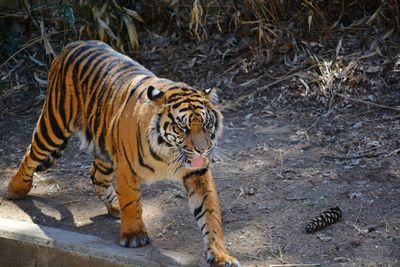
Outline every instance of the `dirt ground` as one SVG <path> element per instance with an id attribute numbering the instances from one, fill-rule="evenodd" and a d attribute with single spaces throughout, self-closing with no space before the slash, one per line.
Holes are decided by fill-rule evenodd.
<path id="1" fill-rule="evenodd" d="M 196 58 L 188 63 L 195 71 L 185 73 L 185 69 L 169 67 L 165 60 L 150 59 L 145 52 L 140 61 L 160 76 L 205 87 L 210 73 L 215 73 L 215 84 L 223 88 L 219 93 L 224 107 L 225 125 L 224 135 L 219 145 L 225 159 L 214 162 L 212 167 L 220 196 L 226 243 L 231 254 L 237 257 L 243 266 L 268 266 L 272 264 L 309 264 L 313 266 L 400 266 L 400 170 L 399 166 L 400 130 L 400 114 L 392 110 L 349 101 L 345 101 L 328 109 L 316 103 L 286 99 L 282 92 L 290 89 L 291 80 L 274 85 L 245 101 L 237 101 L 250 90 L 250 74 L 242 73 L 243 65 L 231 65 L 230 69 L 223 64 L 206 64 L 200 55 L 202 51 L 191 51 L 186 58 Z M 20 89 L 0 98 L 0 216 L 21 220 L 28 220 L 40 224 L 94 235 L 117 242 L 120 222 L 106 215 L 106 209 L 94 194 L 88 175 L 92 157 L 84 151 L 79 151 L 79 141 L 77 137 L 72 138 L 62 158 L 48 171 L 36 174 L 34 187 L 28 199 L 12 202 L 4 198 L 8 181 L 16 170 L 23 154 L 30 142 L 31 135 L 41 110 L 42 99 L 40 91 L 30 83 Z M 199 231 L 189 210 L 184 190 L 180 185 L 170 182 L 161 182 L 149 186 L 143 185 L 143 198 L 144 219 L 154 246 L 170 250 L 183 251 L 193 256 L 193 266 L 206 266 L 202 254 L 202 243 Z M 343 212 L 343 218 L 339 222 L 313 234 L 304 233 L 305 224 L 324 210 L 338 205 Z M 399 84 L 396 80 L 391 91 L 373 98 L 394 105 L 400 105 Z M 257 68 L 260 72 L 271 74 L 258 82 L 266 85 L 279 75 L 275 73 L 280 62 Z M 236 78 L 225 77 L 224 69 L 241 74 Z M 205 64 L 208 68 L 201 70 L 195 67 Z"/>

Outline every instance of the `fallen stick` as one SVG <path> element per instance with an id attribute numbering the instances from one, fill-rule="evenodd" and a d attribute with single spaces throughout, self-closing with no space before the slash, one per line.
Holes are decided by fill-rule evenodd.
<path id="1" fill-rule="evenodd" d="M 395 111 L 400 112 L 400 108 L 398 107 L 393 107 L 380 104 L 368 101 L 357 99 L 340 94 L 336 95 L 338 96 L 351 101 L 362 104 L 376 107 L 384 109 L 392 110 Z"/>
<path id="2" fill-rule="evenodd" d="M 317 263 L 314 263 L 310 264 L 274 264 L 268 266 L 270 267 L 306 267 L 321 266 L 321 264 Z"/>

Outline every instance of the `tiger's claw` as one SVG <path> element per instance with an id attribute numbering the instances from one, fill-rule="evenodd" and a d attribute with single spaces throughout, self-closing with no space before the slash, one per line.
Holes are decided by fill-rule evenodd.
<path id="1" fill-rule="evenodd" d="M 147 233 L 145 232 L 140 232 L 138 233 L 122 234 L 119 244 L 124 247 L 131 247 L 135 248 L 140 247 L 146 245 L 150 243 L 150 240 Z"/>
<path id="2" fill-rule="evenodd" d="M 240 267 L 240 266 L 239 262 L 235 258 L 224 253 L 219 253 L 211 250 L 207 252 L 207 254 L 206 259 L 207 263 L 213 266 L 230 267 Z"/>

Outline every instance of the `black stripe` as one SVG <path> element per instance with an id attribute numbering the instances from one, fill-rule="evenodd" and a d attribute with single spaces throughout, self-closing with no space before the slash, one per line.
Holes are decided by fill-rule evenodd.
<path id="1" fill-rule="evenodd" d="M 189 192 L 189 188 L 186 182 L 189 178 L 190 179 L 194 177 L 198 177 L 204 175 L 208 171 L 208 167 L 200 169 L 198 169 L 186 174 L 182 179 L 183 179 L 183 183 L 186 190 L 189 194 L 189 198 L 190 197 L 196 192 Z"/>
<path id="2" fill-rule="evenodd" d="M 113 196 L 109 201 L 109 203 L 112 203 L 117 196 L 115 193 Z"/>
<path id="3" fill-rule="evenodd" d="M 61 94 L 58 99 L 59 99 L 58 108 L 62 120 L 65 127 L 69 122 L 66 117 L 67 117 L 65 111 L 66 98 L 67 84 L 66 86 L 67 79 L 65 79 L 66 75 L 72 67 L 75 72 L 79 69 L 75 66 L 79 66 L 84 58 L 85 58 L 93 51 L 85 52 L 89 50 L 85 49 L 82 49 L 82 52 L 79 48 L 78 50 L 66 56 L 67 58 L 66 57 L 67 63 L 71 58 L 72 60 L 71 64 L 65 64 L 61 63 L 62 65 L 62 69 L 58 72 L 62 72 L 62 76 L 61 77 L 57 77 L 57 83 L 59 80 L 59 84 L 56 84 L 58 90 Z M 78 62 L 73 62 L 77 59 L 78 57 Z M 72 101 L 72 99 L 74 97 L 70 97 Z M 72 114 L 73 113 L 68 114 L 71 116 Z M 60 102 L 63 101 L 63 103 Z M 71 101 L 70 104 L 72 103 Z"/>
<path id="4" fill-rule="evenodd" d="M 40 153 L 42 152 L 38 151 L 36 146 L 32 146 L 31 149 L 31 153 L 32 151 L 35 155 L 43 157 L 43 158 L 42 160 L 46 158 L 48 155 L 49 154 Z"/>
<path id="5" fill-rule="evenodd" d="M 202 238 L 203 238 L 210 233 L 208 232 L 210 231 L 206 231 L 202 236 Z"/>
<path id="6" fill-rule="evenodd" d="M 113 170 L 113 168 L 112 167 L 108 167 L 104 165 L 103 164 L 101 161 L 97 163 L 96 162 L 95 160 L 93 163 L 93 164 L 98 170 L 102 171 L 102 173 L 109 171 L 111 168 L 111 173 Z"/>
<path id="7" fill-rule="evenodd" d="M 198 217 L 196 216 L 201 212 L 203 208 L 203 204 L 204 204 L 206 198 L 203 198 L 203 200 L 200 206 L 194 209 L 194 217 Z"/>
<path id="8" fill-rule="evenodd" d="M 42 161 L 40 165 L 36 168 L 37 173 L 38 172 L 46 170 L 51 167 L 53 163 L 50 159 L 51 158 L 46 158 L 46 160 Z"/>
<path id="9" fill-rule="evenodd" d="M 172 145 L 166 141 L 160 136 L 158 136 L 157 141 L 158 145 L 164 144 L 168 147 L 172 147 Z"/>
<path id="10" fill-rule="evenodd" d="M 168 117 L 171 121 L 175 123 L 175 119 L 172 114 L 173 113 L 168 112 Z"/>
<path id="11" fill-rule="evenodd" d="M 143 150 L 141 140 L 140 130 L 138 126 L 137 131 L 137 140 L 138 158 L 139 164 L 143 167 L 148 169 L 152 172 L 154 172 L 154 168 L 150 166 L 145 163 L 144 164 L 143 155 Z"/>
<path id="12" fill-rule="evenodd" d="M 146 90 L 142 90 L 139 94 L 137 98 L 138 99 L 140 99 L 144 93 L 145 91 Z"/>
<path id="13" fill-rule="evenodd" d="M 82 108 L 81 101 L 82 101 L 80 97 L 79 96 L 82 88 L 82 83 L 78 83 L 78 81 L 80 82 L 81 80 L 78 80 L 77 76 L 78 74 L 78 69 L 75 68 L 72 73 L 73 88 L 74 90 L 75 101 L 77 101 L 77 103 L 75 103 L 79 110 L 81 106 Z M 72 112 L 73 110 L 72 106 L 73 100 L 72 102 L 73 97 L 71 97 L 70 106 L 70 116 L 73 116 L 74 113 Z M 78 113 L 77 110 L 76 113 Z M 72 118 L 73 117 L 69 118 L 72 119 Z M 79 86 L 80 84 L 81 86 Z"/>
<path id="14" fill-rule="evenodd" d="M 97 165 L 94 166 L 96 167 L 98 171 L 105 175 L 109 175 L 113 173 L 114 171 L 114 169 L 112 168 L 99 168 L 99 166 Z"/>
<path id="15" fill-rule="evenodd" d="M 127 154 L 125 148 L 125 146 L 122 146 L 122 149 L 124 153 L 125 158 L 128 164 L 132 174 L 135 176 L 137 176 L 137 175 L 133 167 L 132 166 L 131 162 L 130 162 Z"/>
<path id="16" fill-rule="evenodd" d="M 211 214 L 214 212 L 214 209 L 208 210 L 210 209 L 205 209 L 203 212 L 196 217 L 195 216 L 196 221 L 197 221 L 202 218 L 205 214 L 207 212 Z"/>
<path id="17" fill-rule="evenodd" d="M 62 156 L 60 152 L 61 151 L 56 150 L 50 155 L 52 156 L 56 159 L 60 158 Z"/>
<path id="18" fill-rule="evenodd" d="M 186 99 L 176 103 L 171 107 L 174 109 L 175 109 L 181 105 L 182 104 L 191 102 L 190 103 L 198 102 L 197 103 L 203 104 L 203 102 L 199 100 L 190 98 L 188 99 Z"/>
<path id="19" fill-rule="evenodd" d="M 49 82 L 48 91 L 50 96 L 50 92 L 55 92 L 55 97 L 54 104 L 56 104 L 56 109 L 60 115 L 64 125 L 65 125 L 65 115 L 64 106 L 62 102 L 65 101 L 65 87 L 59 85 L 61 81 L 65 80 L 63 75 L 65 66 L 66 65 L 62 64 L 61 69 L 59 65 L 57 69 L 56 77 L 50 78 L 49 76 Z M 51 100 L 49 97 L 49 102 L 51 102 Z"/>
<path id="20" fill-rule="evenodd" d="M 189 107 L 185 107 L 187 108 L 183 108 L 178 111 L 180 112 L 184 112 L 192 109 Z"/>
<path id="21" fill-rule="evenodd" d="M 74 47 L 69 51 L 67 53 L 64 58 L 65 60 L 61 63 L 65 66 L 71 66 L 73 65 L 73 61 L 75 61 L 77 57 L 81 55 L 83 52 L 88 51 L 88 47 L 82 46 L 81 47 L 77 46 L 75 47 Z"/>
<path id="22" fill-rule="evenodd" d="M 192 92 L 188 93 L 187 93 L 177 92 L 179 93 L 174 93 L 169 96 L 168 99 L 168 103 L 172 104 L 171 103 L 187 96 L 189 96 L 193 94 Z M 177 88 L 179 88 L 175 86 L 175 87 L 170 88 L 169 90 Z"/>
<path id="23" fill-rule="evenodd" d="M 46 150 L 53 152 L 58 145 L 51 139 L 47 131 L 47 127 L 46 127 L 44 118 L 43 119 L 40 123 L 40 133 L 41 133 L 43 137 L 46 142 L 51 148 L 50 150 L 48 149 Z"/>
<path id="24" fill-rule="evenodd" d="M 208 171 L 208 167 L 200 169 L 198 169 L 191 172 L 190 172 L 183 177 L 183 179 L 184 181 L 193 177 L 198 177 L 204 175 Z"/>
<path id="25" fill-rule="evenodd" d="M 134 200 L 131 201 L 126 204 L 121 208 L 121 212 L 125 209 L 132 204 L 133 204 Z"/>
<path id="26" fill-rule="evenodd" d="M 113 191 L 111 191 L 106 198 L 108 201 L 109 199 L 113 194 Z"/>
<path id="27" fill-rule="evenodd" d="M 98 181 L 95 176 L 96 172 L 95 170 L 95 173 L 91 176 L 90 177 L 91 180 L 94 185 L 99 186 L 105 188 L 107 188 L 111 186 L 111 182 Z"/>
<path id="28" fill-rule="evenodd" d="M 56 137 L 60 140 L 64 140 L 65 138 L 64 133 L 62 130 L 55 117 L 54 112 L 52 108 L 52 105 L 48 105 L 48 115 L 50 123 L 51 128 L 55 136 Z M 62 128 L 65 128 L 63 124 Z"/>
<path id="29" fill-rule="evenodd" d="M 217 113 L 215 110 L 210 111 L 214 114 L 215 124 L 214 122 L 215 131 L 213 132 L 217 132 L 219 125 L 219 121 Z"/>
<path id="30" fill-rule="evenodd" d="M 86 128 L 85 131 L 85 138 L 87 143 L 89 144 L 92 140 L 92 136 L 88 128 Z"/>
<path id="31" fill-rule="evenodd" d="M 147 141 L 149 148 L 150 153 L 153 158 L 154 159 L 158 161 L 164 162 L 163 161 L 159 155 L 153 150 L 151 146 L 148 138 L 147 137 Z"/>
<path id="32" fill-rule="evenodd" d="M 43 151 L 49 152 L 53 152 L 55 150 L 51 150 L 44 144 L 43 143 L 40 139 L 37 132 L 34 135 L 34 142 L 36 142 L 38 147 Z"/>
<path id="33" fill-rule="evenodd" d="M 201 228 L 201 233 L 205 227 L 207 224 L 208 223 L 204 223 L 202 227 Z"/>
<path id="34" fill-rule="evenodd" d="M 104 68 L 109 67 L 109 62 L 107 61 L 100 65 L 91 81 L 90 88 L 90 99 L 87 110 L 88 113 L 92 113 L 92 109 L 95 103 L 98 102 L 98 95 L 103 89 L 107 84 L 106 81 L 103 80 L 106 75 L 109 74 L 107 71 L 104 71 Z M 97 81 L 100 80 L 100 84 L 102 81 L 102 85 L 99 89 L 97 86 Z M 101 73 L 101 79 L 98 78 Z M 110 76 L 106 77 L 110 79 Z"/>
<path id="35" fill-rule="evenodd" d="M 104 54 L 104 51 L 90 51 L 90 52 L 84 55 L 77 61 L 75 65 L 78 66 L 85 60 L 91 57 L 91 59 L 86 62 L 82 67 L 80 70 L 79 79 L 80 80 L 82 80 L 85 75 L 89 70 L 90 66 L 91 67 L 99 63 L 97 61 L 93 61 L 93 58 L 95 58 L 101 55 L 102 54 Z M 105 55 L 103 58 L 107 58 Z"/>
<path id="36" fill-rule="evenodd" d="M 150 78 L 152 77 L 150 76 L 147 76 L 143 77 L 140 81 L 139 80 L 136 84 L 132 89 L 129 94 L 127 99 L 126 101 L 127 103 L 136 91 L 144 82 Z"/>
<path id="37" fill-rule="evenodd" d="M 117 77 L 111 75 L 107 76 L 107 81 L 103 81 L 104 76 L 109 73 L 106 71 L 104 72 L 102 77 L 101 80 L 103 83 L 100 89 L 94 90 L 96 94 L 96 96 L 95 97 L 91 96 L 91 100 L 88 107 L 88 112 L 90 112 L 93 107 L 94 103 L 94 101 L 100 102 L 102 97 L 104 93 L 104 88 L 108 85 L 108 89 L 109 88 L 108 92 L 107 97 L 114 87 L 114 85 L 118 82 L 122 82 L 123 80 L 123 76 L 130 73 L 130 71 L 131 65 L 125 65 L 121 67 L 112 72 L 116 73 Z M 114 78 L 110 85 L 108 83 L 108 79 Z M 99 112 L 99 108 L 103 107 L 102 106 L 98 104 L 97 107 L 97 112 Z M 92 113 L 89 117 L 89 121 L 91 117 L 95 115 L 96 114 Z M 115 66 L 114 65 L 110 65 L 106 67 L 112 66 L 111 69 Z M 100 67 L 103 68 L 104 66 Z"/>
<path id="38" fill-rule="evenodd" d="M 77 58 L 77 57 L 82 55 L 84 51 L 85 52 L 89 55 L 94 52 L 90 48 L 96 48 L 97 46 L 93 44 L 91 45 L 85 44 L 87 43 L 82 43 L 80 48 L 79 46 L 74 52 L 70 51 L 66 56 L 66 60 L 61 63 L 68 67 L 64 75 L 68 71 L 71 66 L 73 67 L 73 76 L 72 80 L 74 85 L 74 90 L 76 98 L 77 96 L 78 106 L 80 106 L 80 99 L 78 96 L 81 94 L 85 95 L 85 92 L 79 90 L 82 84 L 81 80 L 82 82 L 81 76 L 78 80 L 78 71 L 80 69 L 75 67 L 78 65 L 74 64 L 74 62 Z M 63 79 L 63 87 L 66 88 L 66 79 Z M 95 64 L 92 65 L 95 66 Z"/>
<path id="39" fill-rule="evenodd" d="M 110 58 L 110 55 L 108 54 L 106 54 L 102 56 L 101 57 L 96 59 L 96 60 L 93 64 L 88 72 L 88 74 L 82 79 L 80 79 L 81 83 L 82 84 L 86 84 L 87 86 L 88 80 L 91 77 L 93 77 L 93 71 L 95 68 L 95 67 L 100 65 L 100 63 L 103 67 L 107 62 L 103 62 Z"/>
<path id="40" fill-rule="evenodd" d="M 30 155 L 31 159 L 33 159 L 35 161 L 40 163 L 41 162 L 45 159 L 46 159 L 46 157 L 43 159 L 37 158 L 39 157 L 35 154 L 38 152 L 36 152 L 31 149 L 31 151 L 29 155 Z"/>
<path id="41" fill-rule="evenodd" d="M 96 90 L 96 96 L 95 98 L 97 102 L 97 107 L 96 112 L 92 112 L 89 117 L 89 123 L 91 120 L 91 118 L 97 114 L 100 114 L 105 105 L 106 109 L 109 101 L 105 103 L 102 102 L 103 97 L 107 100 L 109 99 L 110 94 L 112 94 L 120 87 L 124 90 L 124 87 L 118 86 L 114 86 L 118 83 L 122 84 L 124 80 L 124 76 L 132 73 L 131 65 L 124 65 L 114 70 L 115 65 L 110 65 L 106 67 L 115 75 L 108 75 L 104 81 L 103 79 L 104 75 L 103 74 L 101 88 Z M 106 116 L 96 116 L 93 127 L 95 129 L 99 129 L 100 122 L 100 118 L 103 117 L 103 123 L 106 124 Z M 104 139 L 105 133 L 100 134 L 101 139 L 99 139 L 99 145 L 104 147 Z M 89 107 L 91 110 L 94 103 L 90 103 Z M 106 127 L 102 127 L 103 133 Z M 106 71 L 105 71 L 104 74 L 110 74 Z M 112 79 L 111 84 L 109 81 Z M 105 97 L 104 97 L 104 93 L 106 93 Z M 115 97 L 113 101 L 115 101 Z"/>

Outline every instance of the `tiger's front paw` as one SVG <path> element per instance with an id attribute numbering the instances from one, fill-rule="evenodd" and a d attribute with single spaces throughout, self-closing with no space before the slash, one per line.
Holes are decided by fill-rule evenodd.
<path id="1" fill-rule="evenodd" d="M 238 260 L 231 256 L 223 252 L 219 252 L 211 250 L 210 249 L 207 253 L 206 257 L 207 263 L 211 264 L 213 266 L 234 267 L 240 267 Z"/>
<path id="2" fill-rule="evenodd" d="M 146 245 L 150 243 L 150 240 L 148 236 L 148 233 L 144 231 L 139 231 L 141 232 L 127 233 L 122 233 L 121 235 L 119 244 L 124 247 L 131 247 L 135 248 L 140 247 Z"/>

